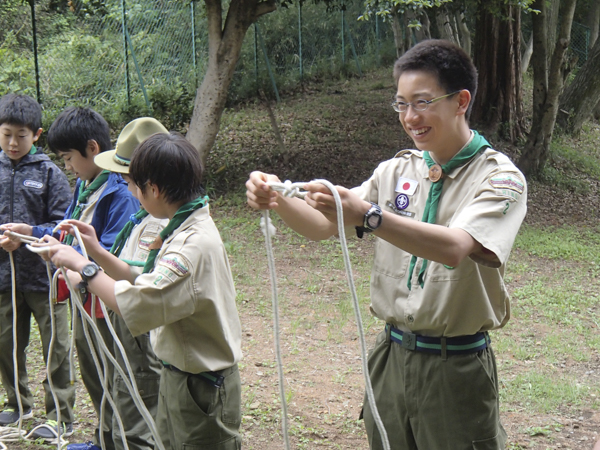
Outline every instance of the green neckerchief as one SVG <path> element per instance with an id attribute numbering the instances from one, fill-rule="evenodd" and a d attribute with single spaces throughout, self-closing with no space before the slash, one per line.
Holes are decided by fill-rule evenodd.
<path id="1" fill-rule="evenodd" d="M 473 139 L 447 163 L 441 166 L 443 175 L 437 182 L 432 182 L 430 188 L 423 215 L 422 222 L 435 224 L 438 206 L 442 191 L 445 176 L 455 169 L 464 165 L 470 161 L 482 150 L 487 147 L 492 147 L 485 138 L 480 135 L 477 131 L 473 131 Z M 409 276 L 407 284 L 410 291 L 412 285 L 412 278 L 417 259 L 417 257 L 413 255 L 411 259 L 409 270 Z M 424 274 L 427 266 L 428 260 L 424 259 L 419 274 L 418 281 L 422 288 L 424 285 Z M 436 164 L 428 151 L 423 151 L 423 157 L 429 168 Z"/>
<path id="2" fill-rule="evenodd" d="M 110 250 L 110 253 L 118 257 L 121 253 L 129 236 L 130 236 L 133 229 L 136 225 L 140 224 L 143 219 L 149 214 L 145 209 L 141 208 L 137 213 L 131 215 L 128 222 L 124 226 L 118 234 L 115 239 L 115 241 Z"/>
<path id="3" fill-rule="evenodd" d="M 95 179 L 82 190 L 82 186 L 80 183 L 79 189 L 79 193 L 76 205 L 71 215 L 70 219 L 78 220 L 81 216 L 83 208 L 82 207 L 91 195 L 99 189 L 107 180 L 109 176 L 110 172 L 104 169 Z M 74 238 L 72 235 L 67 235 L 65 238 L 63 243 L 67 245 L 72 245 Z"/>
<path id="4" fill-rule="evenodd" d="M 37 149 L 35 145 L 32 145 L 32 147 L 29 152 L 28 154 L 31 155 L 33 155 L 37 153 Z"/>
<path id="5" fill-rule="evenodd" d="M 209 200 L 208 196 L 200 197 L 192 201 L 181 206 L 167 225 L 160 233 L 156 241 L 160 245 L 156 248 L 151 249 L 143 270 L 143 273 L 148 273 L 152 271 L 154 267 L 156 257 L 163 243 L 187 218 L 196 210 L 205 206 Z"/>

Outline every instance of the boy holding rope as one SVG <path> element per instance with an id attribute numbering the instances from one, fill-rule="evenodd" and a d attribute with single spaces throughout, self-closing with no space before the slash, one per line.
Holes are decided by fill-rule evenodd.
<path id="1" fill-rule="evenodd" d="M 92 226 L 78 220 L 70 220 L 61 226 L 62 230 L 69 231 L 76 225 L 89 256 L 107 273 L 115 280 L 128 280 L 132 283 L 141 272 L 149 253 L 149 247 L 168 223 L 168 220 L 154 218 L 142 207 L 129 221 L 118 235 L 110 251 L 101 246 Z M 122 344 L 138 389 L 151 416 L 156 417 L 160 376 L 162 365 L 151 348 L 149 332 L 133 337 L 123 319 L 112 311 L 109 311 L 110 320 Z M 104 152 L 96 156 L 94 162 L 102 169 L 121 174 L 127 183 L 131 194 L 136 196 L 136 188 L 128 174 L 131 157 L 136 147 L 147 138 L 156 133 L 168 134 L 167 129 L 154 118 L 144 117 L 135 120 L 126 125 L 119 136 L 114 150 Z M 129 450 L 154 450 L 154 442 L 150 429 L 144 420 L 118 371 L 115 370 L 111 395 L 115 403 L 125 431 L 125 436 Z M 117 415 L 113 414 L 112 433 L 116 449 L 123 449 L 122 439 L 117 421 Z M 115 342 L 114 355 L 125 372 L 127 367 Z M 99 450 L 90 442 L 84 450 Z M 71 445 L 70 450 L 78 447 Z"/>
<path id="2" fill-rule="evenodd" d="M 55 264 L 81 273 L 89 291 L 97 295 L 108 307 L 121 316 L 132 334 L 136 336 L 150 331 L 153 350 L 162 361 L 157 422 L 160 437 L 166 449 L 207 448 L 222 450 L 238 450 L 242 447 L 239 432 L 241 421 L 241 384 L 237 364 L 241 356 L 241 327 L 235 302 L 235 290 L 226 252 L 218 231 L 209 214 L 208 197 L 204 196 L 201 181 L 203 169 L 197 150 L 182 136 L 171 134 L 155 134 L 144 142 L 134 151 L 128 175 L 137 187 L 137 196 L 147 212 L 158 218 L 169 218 L 169 223 L 150 247 L 150 253 L 141 274 L 132 282 L 128 279 L 117 281 L 98 269 L 89 272 L 89 261 L 65 245 L 51 245 L 47 253 Z M 71 272 L 69 277 L 77 280 L 80 276 Z"/>
<path id="3" fill-rule="evenodd" d="M 101 245 L 106 249 L 110 249 L 119 233 L 131 215 L 138 211 L 139 203 L 128 191 L 127 184 L 119 174 L 104 170 L 94 162 L 94 157 L 111 148 L 110 131 L 108 124 L 101 115 L 89 108 L 69 107 L 57 117 L 50 128 L 47 141 L 50 149 L 63 159 L 66 169 L 71 171 L 78 177 L 71 203 L 65 214 L 64 219 L 77 219 L 90 224 L 94 229 Z M 100 374 L 93 359 L 91 344 L 95 353 L 99 355 L 101 351 L 94 335 L 91 336 L 92 343 L 87 342 L 83 328 L 83 319 L 80 317 L 75 326 L 77 352 L 82 380 L 91 398 L 98 417 L 101 417 L 101 405 L 104 392 L 100 378 L 103 371 L 107 370 L 109 383 L 113 377 L 112 366 L 100 367 Z M 38 238 L 52 234 L 53 228 L 18 224 L 8 224 L 3 228 L 25 235 L 31 235 Z M 105 422 L 102 430 L 104 443 L 103 450 L 115 450 L 110 426 L 112 422 L 112 409 L 106 401 L 104 412 Z M 105 343 L 112 349 L 114 342 L 98 303 L 95 309 L 96 322 Z M 64 238 L 64 243 L 79 250 L 79 244 L 69 235 Z M 96 427 L 93 445 L 100 447 L 100 429 Z M 87 444 L 70 444 L 69 450 L 87 449 Z M 91 302 L 88 298 L 84 305 L 87 313 L 91 316 Z"/>
<path id="4" fill-rule="evenodd" d="M 20 419 L 15 381 L 15 369 L 13 359 L 13 314 L 11 268 L 9 257 L 11 251 L 15 263 L 18 385 L 23 415 L 21 419 L 32 418 L 33 396 L 28 386 L 25 350 L 29 343 L 31 314 L 38 324 L 43 350 L 43 355 L 46 362 L 51 351 L 51 366 L 43 385 L 45 393 L 46 424 L 33 432 L 32 438 L 47 437 L 54 438 L 57 430 L 57 406 L 60 408 L 61 421 L 65 423 L 62 433 L 67 436 L 72 434 L 73 410 L 75 391 L 69 380 L 68 337 L 68 312 L 66 304 L 55 304 L 54 309 L 55 336 L 52 350 L 49 345 L 52 337 L 52 324 L 48 294 L 49 288 L 47 269 L 40 259 L 19 244 L 2 235 L 0 244 L 5 251 L 0 252 L 0 377 L 7 394 L 7 403 L 0 415 L 0 426 L 16 423 Z M 66 177 L 54 163 L 34 145 L 42 133 L 42 113 L 40 105 L 33 99 L 24 95 L 9 94 L 0 99 L 0 188 L 3 197 L 0 203 L 0 223 L 19 221 L 52 228 L 62 219 L 70 201 L 70 187 Z M 59 405 L 55 404 L 47 377 L 50 377 Z"/>
<path id="5" fill-rule="evenodd" d="M 355 226 L 358 236 L 371 232 L 378 237 L 371 280 L 371 310 L 375 316 L 387 322 L 369 356 L 369 373 L 379 412 L 393 448 L 417 450 L 505 449 L 506 434 L 500 422 L 496 365 L 487 332 L 505 325 L 509 318 L 509 298 L 502 278 L 511 248 L 526 211 L 526 183 L 523 176 L 507 157 L 493 150 L 484 138 L 469 128 L 468 117 L 477 87 L 477 72 L 469 57 L 462 49 L 447 41 L 429 40 L 417 44 L 397 61 L 393 70 L 398 92 L 392 106 L 417 149 L 400 151 L 394 159 L 381 163 L 368 181 L 351 190 L 337 186 L 342 202 L 345 226 Z M 277 176 L 254 171 L 246 183 L 248 204 L 255 209 L 273 209 L 294 230 L 314 240 L 326 239 L 337 232 L 336 206 L 330 191 L 318 183 L 307 183 L 305 200 L 284 197 L 270 188 L 268 182 L 278 182 Z M 383 445 L 369 404 L 365 400 L 364 416 L 370 447 L 379 450 Z"/>

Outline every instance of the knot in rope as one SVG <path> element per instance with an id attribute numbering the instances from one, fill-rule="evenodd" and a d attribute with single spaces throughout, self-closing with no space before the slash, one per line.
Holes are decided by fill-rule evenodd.
<path id="1" fill-rule="evenodd" d="M 271 189 L 280 193 L 286 197 L 295 197 L 304 198 L 307 193 L 307 191 L 302 190 L 303 186 L 308 183 L 304 182 L 296 182 L 294 183 L 289 180 L 284 181 L 286 182 L 267 182 Z"/>

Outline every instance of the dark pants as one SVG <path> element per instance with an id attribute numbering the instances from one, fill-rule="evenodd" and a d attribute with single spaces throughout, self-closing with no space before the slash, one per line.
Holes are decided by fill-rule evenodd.
<path id="1" fill-rule="evenodd" d="M 161 375 L 157 424 L 159 432 L 165 448 L 173 450 L 198 450 L 206 448 L 213 450 L 241 450 L 241 439 L 239 432 L 241 421 L 241 383 L 237 364 L 223 371 L 224 381 L 222 387 L 216 388 L 199 377 L 163 368 Z"/>
<path id="2" fill-rule="evenodd" d="M 445 361 L 438 355 L 408 350 L 396 343 L 386 340 L 385 330 L 378 337 L 374 348 L 369 355 L 369 372 L 378 410 L 383 422 L 392 448 L 407 450 L 500 450 L 505 448 L 506 434 L 500 422 L 499 414 L 498 381 L 494 354 L 490 347 L 477 353 L 449 356 Z M 364 414 L 365 424 L 371 449 L 383 449 L 381 438 L 365 395 Z"/>
<path id="3" fill-rule="evenodd" d="M 17 359 L 19 378 L 19 388 L 22 405 L 25 412 L 33 407 L 33 395 L 28 386 L 28 378 L 26 366 L 26 355 L 25 350 L 29 344 L 32 313 L 38 325 L 42 344 L 44 360 L 48 361 L 50 341 L 52 334 L 50 309 L 48 293 L 17 292 Z M 75 399 L 75 386 L 70 383 L 69 366 L 69 337 L 68 308 L 66 303 L 54 304 L 54 312 L 55 334 L 51 357 L 50 377 L 59 403 L 62 422 L 72 422 L 74 418 L 73 413 L 73 407 Z M 7 406 L 18 409 L 18 405 L 14 380 L 13 345 L 13 318 L 12 293 L 0 293 L 0 376 L 3 386 L 7 393 Z M 57 411 L 47 378 L 43 382 L 45 394 L 45 404 L 47 419 L 57 420 Z"/>

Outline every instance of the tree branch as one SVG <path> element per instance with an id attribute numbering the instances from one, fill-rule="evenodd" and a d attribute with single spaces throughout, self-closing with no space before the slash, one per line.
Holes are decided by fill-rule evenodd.
<path id="1" fill-rule="evenodd" d="M 263 15 L 267 14 L 276 10 L 277 6 L 275 0 L 267 0 L 265 1 L 259 2 L 257 5 L 253 22 L 255 22 L 260 17 Z"/>
<path id="2" fill-rule="evenodd" d="M 222 9 L 221 0 L 204 0 L 205 4 L 208 24 L 209 48 L 209 58 L 213 55 L 217 54 L 222 38 Z"/>

